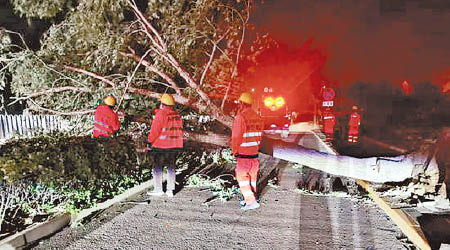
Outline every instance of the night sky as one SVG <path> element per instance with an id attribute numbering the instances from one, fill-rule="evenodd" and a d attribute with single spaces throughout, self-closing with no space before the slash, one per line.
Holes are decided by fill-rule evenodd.
<path id="1" fill-rule="evenodd" d="M 326 62 L 321 72 L 327 77 L 336 81 L 340 86 L 347 86 L 356 81 L 374 82 L 387 81 L 398 86 L 404 79 L 413 83 L 422 82 L 432 82 L 442 87 L 450 80 L 450 1 L 423 0 L 391 0 L 387 1 L 379 0 L 347 0 L 343 1 L 327 0 L 268 0 L 260 7 L 256 8 L 255 20 L 280 42 L 287 44 L 289 48 L 294 50 L 298 48 L 308 39 L 314 39 L 310 47 L 317 50 L 326 57 Z"/>
<path id="2" fill-rule="evenodd" d="M 308 101 L 302 105 L 309 109 L 317 95 L 317 90 L 322 81 L 331 83 L 338 88 L 344 89 L 357 82 L 373 83 L 386 82 L 398 87 L 405 80 L 413 84 L 431 82 L 440 88 L 450 90 L 450 0 L 293 0 L 265 0 L 262 5 L 258 0 L 252 20 L 258 28 L 265 30 L 283 46 L 278 50 L 269 51 L 263 61 L 259 61 L 253 74 L 243 75 L 248 89 L 253 87 L 260 88 L 268 85 L 277 87 L 286 92 L 296 92 L 293 98 Z M 37 22 L 31 27 L 27 27 L 26 21 L 17 17 L 7 7 L 7 0 L 0 0 L 0 26 L 25 33 L 25 38 L 40 34 L 48 27 L 48 23 Z M 28 44 L 33 48 L 40 48 L 37 40 Z"/>
<path id="3" fill-rule="evenodd" d="M 312 39 L 311 49 L 316 50 L 327 59 L 319 70 L 327 78 L 336 82 L 341 86 L 347 86 L 355 81 L 376 82 L 385 80 L 395 85 L 400 85 L 403 80 L 407 80 L 413 83 L 422 82 L 433 82 L 441 87 L 450 81 L 450 0 L 444 0 L 288 0 L 265 0 L 263 4 L 257 4 L 252 19 L 261 28 L 265 28 L 276 40 L 287 45 L 291 51 L 299 49 L 308 39 Z M 0 26 L 15 30 L 24 30 L 25 22 L 14 16 L 10 9 L 6 9 L 6 0 L 0 0 Z"/>

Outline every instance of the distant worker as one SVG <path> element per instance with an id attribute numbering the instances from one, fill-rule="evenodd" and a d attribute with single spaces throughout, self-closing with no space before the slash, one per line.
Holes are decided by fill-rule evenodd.
<path id="1" fill-rule="evenodd" d="M 148 195 L 161 196 L 164 194 L 162 184 L 163 167 L 167 165 L 167 182 L 166 195 L 169 197 L 173 197 L 175 186 L 175 170 L 176 160 L 183 147 L 183 123 L 180 116 L 173 108 L 175 102 L 173 96 L 165 93 L 161 95 L 160 100 L 161 103 L 160 108 L 155 110 L 155 114 L 147 140 L 147 148 L 150 149 L 154 156 L 153 181 L 153 191 L 146 192 Z"/>
<path id="2" fill-rule="evenodd" d="M 359 140 L 359 133 L 361 118 L 360 114 L 358 112 L 358 108 L 357 106 L 353 106 L 352 109 L 352 113 L 350 114 L 350 118 L 348 124 L 349 127 L 348 132 L 348 142 L 351 143 L 357 143 Z"/>
<path id="3" fill-rule="evenodd" d="M 242 205 L 241 209 L 246 210 L 257 209 L 260 205 L 256 199 L 257 187 L 257 179 L 260 168 L 258 157 L 258 151 L 260 147 L 262 139 L 263 123 L 261 118 L 252 108 L 253 99 L 250 93 L 242 93 L 239 99 L 239 109 L 232 126 L 232 151 L 237 159 L 237 164 L 235 170 L 236 178 L 245 202 L 240 205 Z"/>
<path id="4" fill-rule="evenodd" d="M 117 100 L 113 96 L 109 95 L 103 100 L 103 103 L 97 106 L 94 116 L 94 122 L 93 137 L 97 138 L 101 137 L 112 138 L 115 133 L 119 130 L 120 126 L 118 115 L 113 109 Z"/>
<path id="5" fill-rule="evenodd" d="M 327 107 L 326 107 L 323 114 L 323 130 L 326 136 L 326 140 L 328 141 L 332 141 L 334 138 L 334 130 L 336 123 L 336 117 L 334 112 L 331 108 Z"/>

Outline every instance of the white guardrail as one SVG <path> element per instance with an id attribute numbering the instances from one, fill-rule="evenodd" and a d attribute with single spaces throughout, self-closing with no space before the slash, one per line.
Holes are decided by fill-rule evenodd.
<path id="1" fill-rule="evenodd" d="M 32 136 L 39 132 L 49 132 L 54 131 L 61 130 L 61 117 L 54 115 L 0 115 L 0 139 L 8 139 L 14 137 L 15 135 L 19 135 Z"/>

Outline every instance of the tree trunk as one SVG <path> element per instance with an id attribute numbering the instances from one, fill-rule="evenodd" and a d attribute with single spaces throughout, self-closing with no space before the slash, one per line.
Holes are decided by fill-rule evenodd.
<path id="1" fill-rule="evenodd" d="M 427 156 L 419 153 L 415 153 L 393 157 L 380 157 L 358 158 L 347 156 L 330 154 L 317 151 L 317 150 L 304 147 L 301 140 L 298 146 L 297 143 L 289 143 L 274 139 L 265 137 L 262 148 L 262 152 L 277 158 L 296 163 L 329 173 L 330 174 L 365 180 L 376 183 L 395 182 L 400 182 L 424 172 L 426 170 L 434 170 L 438 168 L 434 158 L 430 161 L 428 167 L 426 166 L 427 160 Z"/>
<path id="2" fill-rule="evenodd" d="M 225 148 L 230 146 L 230 136 L 228 135 L 217 134 L 209 132 L 206 134 L 193 133 L 189 132 L 184 132 L 184 137 L 189 141 L 193 141 L 205 143 L 210 145 L 214 145 Z"/>
<path id="3" fill-rule="evenodd" d="M 439 173 L 438 164 L 434 156 L 430 159 L 426 153 L 414 153 L 392 157 L 380 157 L 358 158 L 341 155 L 336 155 L 329 152 L 321 152 L 317 150 L 324 151 L 320 145 L 319 139 L 310 135 L 313 133 L 304 133 L 281 140 L 264 136 L 260 152 L 278 159 L 300 164 L 315 169 L 334 175 L 347 177 L 364 180 L 377 183 L 396 182 L 401 182 L 424 173 L 426 171 L 430 173 Z M 229 147 L 229 135 L 210 133 L 206 134 L 186 133 L 187 139 L 221 147 Z"/>

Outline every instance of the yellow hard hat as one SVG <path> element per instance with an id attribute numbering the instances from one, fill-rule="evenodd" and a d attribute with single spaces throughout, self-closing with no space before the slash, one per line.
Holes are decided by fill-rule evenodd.
<path id="1" fill-rule="evenodd" d="M 162 104 L 170 106 L 173 106 L 175 103 L 173 96 L 170 94 L 165 93 L 161 95 L 160 100 Z"/>
<path id="2" fill-rule="evenodd" d="M 357 110 L 359 108 L 355 105 L 353 105 L 352 108 L 352 110 Z"/>
<path id="3" fill-rule="evenodd" d="M 109 106 L 114 106 L 116 102 L 116 100 L 113 96 L 109 95 L 106 98 L 105 96 L 104 103 Z"/>
<path id="4" fill-rule="evenodd" d="M 250 106 L 253 102 L 253 98 L 251 94 L 245 92 L 241 94 L 238 100 L 241 102 L 248 104 L 250 104 Z"/>

